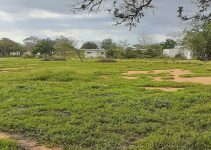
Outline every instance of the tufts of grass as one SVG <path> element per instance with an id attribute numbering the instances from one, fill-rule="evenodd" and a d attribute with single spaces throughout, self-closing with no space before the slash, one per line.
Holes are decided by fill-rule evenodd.
<path id="1" fill-rule="evenodd" d="M 20 148 L 16 142 L 8 139 L 0 139 L 0 150 L 24 150 Z"/>

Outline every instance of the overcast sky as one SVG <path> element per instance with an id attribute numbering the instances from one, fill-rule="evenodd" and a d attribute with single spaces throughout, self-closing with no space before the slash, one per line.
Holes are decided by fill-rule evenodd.
<path id="1" fill-rule="evenodd" d="M 48 37 L 53 38 L 61 35 L 76 38 L 81 43 L 88 40 L 95 41 L 100 41 L 105 38 L 112 38 L 116 41 L 122 40 L 126 40 L 130 43 L 133 44 L 137 43 L 138 35 L 141 33 L 146 33 L 152 35 L 154 38 L 154 42 L 160 42 L 166 39 L 166 34 L 173 32 L 182 31 L 184 25 L 177 17 L 177 11 L 178 7 L 182 5 L 189 9 L 192 7 L 190 1 L 192 0 L 154 0 L 154 4 L 156 7 L 153 15 L 153 11 L 148 11 L 145 17 L 139 25 L 134 29 L 130 32 L 128 27 L 120 26 L 113 26 L 112 16 L 104 13 L 105 12 L 90 15 L 84 14 L 79 14 L 75 15 L 71 13 L 70 5 L 73 0 L 0 0 L 0 38 L 6 37 L 21 43 L 23 39 L 29 36 L 38 36 L 42 38 Z"/>

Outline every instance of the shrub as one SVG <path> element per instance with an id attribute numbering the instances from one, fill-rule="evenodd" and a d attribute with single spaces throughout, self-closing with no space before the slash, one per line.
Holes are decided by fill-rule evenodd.
<path id="1" fill-rule="evenodd" d="M 176 55 L 175 58 L 184 59 L 186 59 L 184 55 L 180 53 Z"/>
<path id="2" fill-rule="evenodd" d="M 106 58 L 97 60 L 97 62 L 103 62 L 107 63 L 118 62 L 114 59 L 104 59 Z"/>
<path id="3" fill-rule="evenodd" d="M 65 61 L 66 59 L 64 57 L 60 56 L 47 56 L 49 57 L 45 57 L 44 56 L 43 61 Z"/>

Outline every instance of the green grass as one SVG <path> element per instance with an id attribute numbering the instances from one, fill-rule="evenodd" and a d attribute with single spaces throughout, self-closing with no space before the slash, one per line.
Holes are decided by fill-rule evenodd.
<path id="1" fill-rule="evenodd" d="M 18 147 L 17 143 L 11 140 L 5 139 L 0 139 L 0 150 L 22 150 Z"/>
<path id="2" fill-rule="evenodd" d="M 60 145 L 67 149 L 107 149 L 111 150 L 126 149 L 141 149 L 146 150 L 171 149 L 193 149 L 202 150 L 211 149 L 211 85 L 206 85 L 190 83 L 178 83 L 167 81 L 160 82 L 154 81 L 146 75 L 138 75 L 138 80 L 130 80 L 124 79 L 122 73 L 132 70 L 148 70 L 171 69 L 178 68 L 190 70 L 196 74 L 193 76 L 211 76 L 211 62 L 163 60 L 120 60 L 114 63 L 101 63 L 86 59 L 84 63 L 77 60 L 72 60 L 61 62 L 46 62 L 35 59 L 5 58 L 0 60 L 0 68 L 20 68 L 17 70 L 11 70 L 6 73 L 0 73 L 0 130 L 21 134 L 21 135 L 34 138 L 39 142 L 51 146 Z M 185 89 L 174 92 L 167 92 L 156 90 L 145 90 L 145 88 L 150 86 L 175 87 Z M 106 76 L 109 78 L 103 78 L 100 76 Z"/>

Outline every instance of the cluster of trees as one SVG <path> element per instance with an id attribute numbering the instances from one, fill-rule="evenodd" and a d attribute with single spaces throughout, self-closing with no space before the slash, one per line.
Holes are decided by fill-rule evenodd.
<path id="1" fill-rule="evenodd" d="M 99 47 L 106 50 L 106 54 L 108 58 L 150 58 L 161 57 L 162 55 L 162 45 L 158 44 L 140 45 L 138 44 L 134 46 L 129 46 L 126 41 L 121 41 L 118 43 L 114 42 L 112 39 L 108 38 L 109 39 L 104 39 L 100 44 L 100 46 L 93 42 L 86 42 L 82 45 L 81 49 L 98 49 Z"/>
<path id="2" fill-rule="evenodd" d="M 211 22 L 208 23 L 201 27 L 203 28 L 194 29 L 190 31 L 187 31 L 186 34 L 184 41 L 184 45 L 185 44 L 193 51 L 193 55 L 196 59 L 203 60 L 211 60 Z"/>
<path id="3" fill-rule="evenodd" d="M 28 49 L 26 50 L 29 52 L 33 55 L 39 54 L 45 58 L 45 59 L 50 56 L 59 56 L 63 59 L 65 59 L 68 57 L 74 57 L 79 53 L 75 52 L 77 51 L 75 47 L 76 45 L 76 41 L 72 39 L 67 38 L 63 36 L 60 36 L 60 37 L 54 40 L 48 38 L 39 40 L 37 37 L 31 37 L 24 40 L 25 45 Z"/>
<path id="4" fill-rule="evenodd" d="M 78 57 L 79 54 L 76 48 L 76 46 L 77 42 L 75 40 L 67 38 L 63 36 L 60 37 L 54 40 L 48 38 L 44 39 L 40 39 L 37 37 L 32 36 L 23 40 L 24 45 L 23 43 L 22 45 L 11 40 L 6 38 L 1 39 L 0 42 L 0 56 L 8 56 L 12 54 L 10 53 L 14 53 L 17 55 L 22 55 L 25 57 L 32 57 L 36 55 L 38 55 L 46 59 L 53 56 L 58 58 L 65 59 L 68 57 Z"/>
<path id="5" fill-rule="evenodd" d="M 7 56 L 12 54 L 10 53 L 18 53 L 16 54 L 20 53 L 19 54 L 23 53 L 23 51 L 24 51 L 22 46 L 19 44 L 7 38 L 2 38 L 0 41 L 0 56 Z"/>

